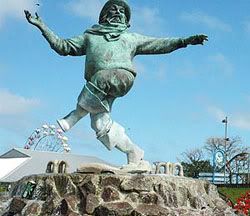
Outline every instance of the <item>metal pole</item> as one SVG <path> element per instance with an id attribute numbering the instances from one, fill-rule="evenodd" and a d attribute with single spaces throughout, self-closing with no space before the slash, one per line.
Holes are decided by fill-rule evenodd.
<path id="1" fill-rule="evenodd" d="M 227 137 L 228 121 L 228 117 L 226 117 L 225 120 L 221 121 L 224 123 L 225 123 L 225 130 L 224 145 L 224 182 L 226 185 L 226 171 L 227 155 L 226 147 L 227 143 Z"/>
<path id="2" fill-rule="evenodd" d="M 213 170 L 212 181 L 213 185 L 215 181 L 215 165 L 216 167 L 215 163 L 215 159 L 216 149 L 214 149 L 213 152 Z"/>

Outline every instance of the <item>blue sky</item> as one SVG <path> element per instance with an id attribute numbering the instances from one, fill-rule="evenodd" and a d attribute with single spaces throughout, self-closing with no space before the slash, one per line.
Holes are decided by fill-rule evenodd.
<path id="1" fill-rule="evenodd" d="M 249 70 L 250 42 L 250 2 L 246 0 L 240 0 L 236 2 L 232 0 L 222 1 L 145 0 L 141 1 L 129 0 L 132 10 L 131 31 L 151 36 L 166 37 L 185 37 L 195 34 L 203 33 L 208 35 L 210 41 L 203 46 L 194 46 L 178 50 L 168 55 L 140 56 L 136 57 L 134 62 L 138 73 L 135 83 L 129 94 L 115 102 L 112 113 L 113 119 L 123 125 L 135 143 L 142 147 L 145 151 L 145 158 L 150 161 L 175 161 L 183 151 L 203 146 L 207 138 L 224 136 L 224 127 L 221 121 L 227 114 L 229 118 L 229 136 L 241 136 L 244 145 L 249 146 L 250 140 L 250 92 L 249 83 L 250 77 Z M 23 14 L 23 9 L 28 9 L 33 12 L 37 10 L 44 22 L 56 33 L 65 39 L 82 33 L 93 24 L 97 22 L 100 10 L 105 0 L 63 0 L 59 1 L 39 0 L 0 0 L 0 154 L 13 147 L 22 147 L 33 130 L 45 123 L 54 124 L 57 119 L 62 117 L 75 108 L 77 97 L 85 82 L 83 78 L 84 64 L 84 57 L 62 57 L 53 52 L 37 28 L 27 23 Z M 90 126 L 90 121 L 88 116 L 83 119 L 67 134 L 73 153 L 77 153 L 97 156 L 110 162 L 120 164 L 125 163 L 125 156 L 116 150 L 109 152 L 95 139 L 95 135 Z M 36 3 L 40 4 L 39 8 Z"/>

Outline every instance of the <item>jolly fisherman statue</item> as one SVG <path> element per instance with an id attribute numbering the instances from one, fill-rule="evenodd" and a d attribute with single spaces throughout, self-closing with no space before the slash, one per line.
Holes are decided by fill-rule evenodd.
<path id="1" fill-rule="evenodd" d="M 66 39 L 61 39 L 50 30 L 42 21 L 37 13 L 33 17 L 29 11 L 24 11 L 28 22 L 39 28 L 45 38 L 53 49 L 60 55 L 82 56 L 86 54 L 85 71 L 85 75 L 86 83 L 78 98 L 76 109 L 57 122 L 63 130 L 67 131 L 73 127 L 80 119 L 89 114 L 91 119 L 91 126 L 94 130 L 98 139 L 110 150 L 114 147 L 127 154 L 127 160 L 128 164 L 123 166 L 122 169 L 127 170 L 150 170 L 150 166 L 148 162 L 143 159 L 144 155 L 144 151 L 132 142 L 125 132 L 123 127 L 111 119 L 111 108 L 115 98 L 125 96 L 131 88 L 136 76 L 136 72 L 131 61 L 136 55 L 157 54 L 162 54 L 169 53 L 178 49 L 187 47 L 187 45 L 192 45 L 203 44 L 207 39 L 207 35 L 197 35 L 186 38 L 155 38 L 128 32 L 131 13 L 128 3 L 124 0 L 108 0 L 102 9 L 99 18 L 99 24 L 93 26 L 77 37 Z"/>

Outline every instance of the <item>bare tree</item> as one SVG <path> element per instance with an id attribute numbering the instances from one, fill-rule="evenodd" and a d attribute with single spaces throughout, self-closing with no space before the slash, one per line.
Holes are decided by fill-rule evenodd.
<path id="1" fill-rule="evenodd" d="M 247 148 L 243 146 L 242 147 L 242 142 L 240 137 L 236 136 L 236 137 L 225 139 L 226 138 L 216 137 L 211 137 L 207 139 L 204 147 L 209 153 L 213 154 L 213 153 L 216 149 L 220 149 L 224 151 L 228 159 L 230 159 L 237 154 L 248 151 L 247 150 Z"/>
<path id="2" fill-rule="evenodd" d="M 231 184 L 235 165 L 232 162 L 236 155 L 238 155 L 242 153 L 246 153 L 249 152 L 249 147 L 243 146 L 242 143 L 241 138 L 237 136 L 235 137 L 229 139 L 228 137 L 225 141 L 225 138 L 216 137 L 212 137 L 208 138 L 204 146 L 207 151 L 211 154 L 217 149 L 220 149 L 224 151 L 225 152 L 226 160 L 226 164 L 222 167 L 221 167 L 220 171 L 225 169 L 229 175 L 229 180 Z"/>
<path id="3" fill-rule="evenodd" d="M 194 149 L 188 150 L 182 153 L 182 158 L 180 159 L 178 159 L 181 163 L 183 167 L 185 176 L 196 178 L 198 178 L 200 172 L 210 172 L 212 171 L 212 167 L 209 161 L 210 160 L 206 160 L 203 153 L 203 150 L 198 148 L 196 148 Z"/>
<path id="4" fill-rule="evenodd" d="M 193 148 L 195 149 L 187 150 L 181 154 L 182 156 L 182 161 L 188 163 L 193 163 L 193 162 L 202 160 L 204 157 L 203 150 L 199 148 Z"/>

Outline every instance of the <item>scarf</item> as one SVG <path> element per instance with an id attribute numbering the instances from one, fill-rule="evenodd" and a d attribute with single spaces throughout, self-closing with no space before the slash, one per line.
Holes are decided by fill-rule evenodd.
<path id="1" fill-rule="evenodd" d="M 128 28 L 128 26 L 126 25 L 117 23 L 117 24 L 110 23 L 107 25 L 97 24 L 92 26 L 91 28 L 86 30 L 85 33 L 88 33 L 96 35 L 103 35 L 103 36 L 106 40 L 110 42 L 111 41 L 116 41 L 120 39 L 121 34 L 123 34 Z"/>

